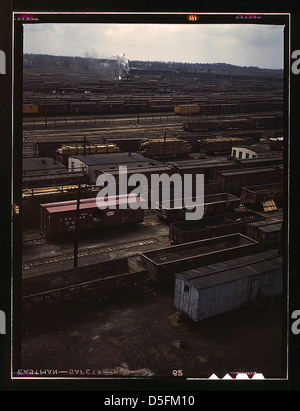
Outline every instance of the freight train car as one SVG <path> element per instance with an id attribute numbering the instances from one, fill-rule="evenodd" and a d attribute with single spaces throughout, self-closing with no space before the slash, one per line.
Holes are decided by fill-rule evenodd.
<path id="1" fill-rule="evenodd" d="M 263 167 L 267 166 L 282 165 L 283 163 L 283 157 L 281 156 L 277 156 L 273 157 L 265 157 L 242 159 L 237 158 L 233 160 L 237 163 L 237 164 L 239 168 L 243 169 L 244 168 Z"/>
<path id="2" fill-rule="evenodd" d="M 98 112 L 97 103 L 92 101 L 83 101 L 81 102 L 70 102 L 69 109 L 69 113 L 72 114 L 95 114 Z"/>
<path id="3" fill-rule="evenodd" d="M 148 273 L 149 277 L 154 283 L 157 288 L 162 288 L 174 286 L 175 273 L 181 272 L 206 265 L 213 264 L 233 258 L 254 254 L 258 248 L 258 243 L 254 240 L 238 233 L 229 235 L 176 245 L 161 249 L 146 252 L 141 254 L 141 260 Z"/>
<path id="4" fill-rule="evenodd" d="M 77 199 L 78 188 L 78 184 L 68 185 L 61 184 L 61 186 L 57 185 L 45 187 L 38 187 L 26 188 L 22 190 L 22 202 L 23 220 L 38 221 L 40 209 L 40 205 L 48 203 L 58 203 L 56 202 L 75 200 Z M 80 198 L 90 198 L 95 197 L 99 191 L 99 187 L 93 186 L 86 184 L 80 184 Z"/>
<path id="5" fill-rule="evenodd" d="M 190 212 L 186 206 L 188 200 L 193 201 L 193 206 L 198 207 L 202 206 L 204 210 L 204 217 L 206 217 L 221 214 L 231 213 L 240 206 L 240 199 L 228 193 L 220 193 L 209 195 L 204 195 L 204 199 L 201 197 L 196 197 L 192 199 L 180 199 L 176 198 L 169 201 L 161 201 L 157 202 L 157 213 L 158 217 L 163 219 L 164 221 L 169 222 L 182 221 L 186 219 L 186 214 Z"/>
<path id="6" fill-rule="evenodd" d="M 269 251 L 261 253 L 261 252 L 248 256 L 241 256 L 216 264 L 199 267 L 176 274 L 175 290 L 174 295 L 174 306 L 179 310 L 183 312 L 196 322 L 208 319 L 227 312 L 241 308 L 262 298 L 264 299 L 281 295 L 283 291 L 283 261 L 276 251 Z"/>
<path id="7" fill-rule="evenodd" d="M 172 244 L 180 244 L 188 242 L 201 240 L 207 238 L 217 237 L 230 234 L 239 233 L 246 235 L 247 224 L 252 222 L 264 220 L 265 218 L 260 214 L 248 211 L 244 211 L 238 212 L 209 217 L 205 217 L 197 221 L 181 221 L 170 224 L 169 229 L 169 238 Z"/>
<path id="8" fill-rule="evenodd" d="M 64 269 L 60 271 L 52 272 L 44 274 L 27 276 L 22 279 L 22 307 L 26 313 L 32 310 L 48 309 L 50 307 L 60 307 L 61 304 L 80 301 L 95 297 L 97 298 L 120 291 L 127 291 L 141 290 L 145 283 L 146 273 L 144 269 L 136 264 L 133 260 L 126 258 L 118 258 L 120 259 L 109 260 L 94 264 L 86 265 L 75 268 Z"/>
<path id="9" fill-rule="evenodd" d="M 196 176 L 196 174 L 204 174 L 205 179 L 215 180 L 215 176 L 218 171 L 233 170 L 237 168 L 237 164 L 231 161 L 223 160 L 211 160 L 203 159 L 205 160 L 200 160 L 193 162 L 182 164 L 181 163 L 169 162 L 168 164 L 173 167 L 175 171 L 181 175 L 183 178 L 185 174 L 191 174 L 192 176 Z"/>
<path id="10" fill-rule="evenodd" d="M 241 192 L 241 200 L 243 204 L 248 207 L 255 209 L 261 209 L 264 202 L 273 201 L 277 206 L 281 206 L 283 201 L 283 197 L 284 187 L 282 181 L 277 183 L 267 184 L 251 186 L 246 187 L 242 187 Z"/>
<path id="11" fill-rule="evenodd" d="M 23 104 L 23 114 L 26 115 L 38 115 L 39 113 L 39 105 L 37 104 Z"/>
<path id="12" fill-rule="evenodd" d="M 25 188 L 45 187 L 53 186 L 72 185 L 80 183 L 83 184 L 89 184 L 89 176 L 86 172 L 74 171 L 73 172 L 65 171 L 67 172 L 43 174 L 41 173 L 36 173 L 36 175 L 24 176 L 22 179 L 22 186 L 25 190 Z"/>
<path id="13" fill-rule="evenodd" d="M 120 149 L 114 143 L 100 144 L 85 144 L 78 143 L 76 144 L 71 144 L 69 145 L 63 144 L 60 148 L 56 149 L 56 160 L 59 161 L 68 167 L 68 162 L 69 156 L 85 154 L 109 153 L 120 152 Z"/>
<path id="14" fill-rule="evenodd" d="M 209 130 L 207 131 L 219 130 L 250 129 L 250 122 L 248 118 L 239 118 L 237 119 L 224 119 L 206 120 L 202 120 L 191 122 L 184 122 L 183 127 L 184 131 L 204 131 Z"/>
<path id="15" fill-rule="evenodd" d="M 149 203 L 153 202 L 152 199 L 156 199 L 158 201 L 162 201 L 165 199 L 169 198 L 172 200 L 180 195 L 180 198 L 184 192 L 188 192 L 191 197 L 196 197 L 198 193 L 202 193 L 202 185 L 197 185 L 195 181 L 188 185 L 183 181 L 179 188 L 180 192 L 176 192 L 174 184 L 170 184 L 170 187 L 162 189 L 162 184 L 155 184 L 149 185 L 148 192 L 148 199 Z M 219 183 L 215 181 L 206 179 L 204 181 L 204 195 L 210 195 L 219 193 Z"/>
<path id="16" fill-rule="evenodd" d="M 283 179 L 282 178 L 278 169 L 274 167 L 266 167 L 264 168 L 256 168 L 235 170 L 221 171 L 216 174 L 216 181 L 220 181 L 220 187 L 221 191 L 239 195 L 241 194 L 242 187 L 245 187 L 255 185 L 258 183 L 265 184 L 279 182 Z"/>
<path id="17" fill-rule="evenodd" d="M 46 102 L 40 102 L 39 105 L 39 113 L 42 115 L 66 115 L 70 113 L 69 106 L 70 106 L 69 102 L 63 101 L 59 101 L 53 102 L 48 101 Z"/>
<path id="18" fill-rule="evenodd" d="M 138 153 L 144 155 L 145 157 L 158 158 L 184 157 L 189 155 L 191 151 L 191 148 L 188 143 L 184 140 L 179 139 L 175 138 L 167 138 L 165 139 L 151 139 L 146 141 L 141 144 L 137 152 Z"/>
<path id="19" fill-rule="evenodd" d="M 193 131 L 199 131 L 226 130 L 243 130 L 259 128 L 266 129 L 273 129 L 278 127 L 282 127 L 283 123 L 283 116 L 279 115 L 275 116 L 256 116 L 244 118 L 228 119 L 201 120 L 197 121 L 189 121 L 183 122 L 183 127 L 184 131 L 192 132 Z"/>
<path id="20" fill-rule="evenodd" d="M 251 139 L 242 139 L 231 137 L 218 137 L 214 138 L 210 138 L 198 140 L 198 148 L 200 153 L 204 153 L 208 155 L 213 155 L 217 154 L 224 153 L 230 154 L 233 146 L 244 145 L 249 145 L 252 143 Z"/>
<path id="21" fill-rule="evenodd" d="M 282 219 L 270 219 L 270 220 L 254 222 L 248 225 L 246 231 L 248 237 L 253 239 L 258 242 L 260 251 L 265 251 L 277 249 L 279 248 L 282 234 Z"/>
<path id="22" fill-rule="evenodd" d="M 277 125 L 276 116 L 254 116 L 256 117 L 251 117 L 250 122 L 251 127 L 254 128 L 276 128 Z"/>
<path id="23" fill-rule="evenodd" d="M 106 101 L 104 102 L 98 102 L 97 105 L 97 113 L 102 114 L 108 114 L 106 113 L 115 114 L 120 114 L 124 113 L 125 109 L 125 105 L 124 102 L 118 102 L 114 101 L 108 102 L 110 101 Z"/>
<path id="24" fill-rule="evenodd" d="M 137 152 L 142 142 L 146 141 L 148 139 L 138 138 L 115 138 L 111 137 L 113 138 L 106 138 L 107 142 L 113 143 L 117 145 L 122 152 L 129 152 L 133 153 Z"/>
<path id="25" fill-rule="evenodd" d="M 199 105 L 197 104 L 191 104 L 187 105 L 176 105 L 174 108 L 174 113 L 180 115 L 195 115 L 199 113 L 200 109 Z"/>
<path id="26" fill-rule="evenodd" d="M 143 221 L 144 217 L 144 210 L 141 205 L 146 201 L 141 197 L 126 195 L 119 196 L 111 196 L 101 202 L 103 209 L 99 209 L 99 202 L 94 198 L 80 199 L 78 222 L 78 231 L 87 231 L 99 228 L 117 226 L 121 224 L 137 224 Z M 40 228 L 42 233 L 48 237 L 52 237 L 66 235 L 75 231 L 76 225 L 77 201 L 68 201 L 55 203 L 41 204 L 41 223 Z M 134 209 L 130 208 L 130 203 L 135 204 L 138 202 L 141 207 Z M 121 205 L 127 204 L 127 208 L 120 208 Z M 114 205 L 115 209 L 111 209 Z"/>

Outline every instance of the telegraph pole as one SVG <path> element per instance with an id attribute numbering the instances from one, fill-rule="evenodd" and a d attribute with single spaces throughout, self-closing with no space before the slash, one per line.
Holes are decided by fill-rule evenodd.
<path id="1" fill-rule="evenodd" d="M 164 135 L 164 139 L 163 154 L 163 164 L 165 164 L 165 158 L 166 144 L 166 134 L 167 132 L 165 131 Z"/>
<path id="2" fill-rule="evenodd" d="M 77 200 L 76 212 L 75 221 L 75 229 L 74 248 L 74 268 L 77 268 L 78 264 L 78 234 L 80 210 L 80 196 L 81 186 L 80 182 L 78 183 Z"/>
<path id="3" fill-rule="evenodd" d="M 84 158 L 86 155 L 86 136 L 84 136 Z"/>

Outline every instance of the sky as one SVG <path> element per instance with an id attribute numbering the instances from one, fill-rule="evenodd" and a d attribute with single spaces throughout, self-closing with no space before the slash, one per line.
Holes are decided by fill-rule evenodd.
<path id="1" fill-rule="evenodd" d="M 254 66 L 262 68 L 283 69 L 283 26 L 248 24 L 201 25 L 197 24 L 101 24 L 41 23 L 41 24 L 24 24 L 24 53 L 103 58 L 112 58 L 116 54 L 124 53 L 128 60 L 203 63 L 225 63 L 242 66 Z"/>

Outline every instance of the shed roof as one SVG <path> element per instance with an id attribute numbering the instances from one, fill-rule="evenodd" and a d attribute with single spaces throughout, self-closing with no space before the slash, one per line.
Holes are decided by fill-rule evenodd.
<path id="1" fill-rule="evenodd" d="M 23 172 L 27 175 L 35 175 L 38 173 L 44 173 L 42 174 L 48 173 L 65 172 L 67 171 L 67 167 L 61 163 L 57 161 L 52 158 L 46 157 L 36 157 L 34 158 L 27 158 L 23 159 Z"/>
<path id="2" fill-rule="evenodd" d="M 148 162 L 150 160 L 141 155 L 136 153 L 130 153 L 118 152 L 116 153 L 111 153 L 87 154 L 86 156 L 82 155 L 75 155 L 69 158 L 74 158 L 78 159 L 84 163 L 89 166 L 97 165 L 116 164 L 142 162 Z"/>
<path id="3" fill-rule="evenodd" d="M 244 149 L 243 148 L 256 153 L 261 153 L 270 152 L 271 150 L 267 148 L 259 146 L 244 145 L 242 146 L 232 147 L 233 149 L 238 148 L 238 149 L 240 148 Z"/>

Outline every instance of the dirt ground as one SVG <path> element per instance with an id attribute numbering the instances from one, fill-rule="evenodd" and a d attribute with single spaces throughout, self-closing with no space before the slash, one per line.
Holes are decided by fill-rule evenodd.
<path id="1" fill-rule="evenodd" d="M 221 378 L 228 372 L 262 372 L 265 378 L 283 378 L 285 340 L 283 329 L 281 300 L 276 300 L 260 309 L 251 307 L 238 310 L 209 319 L 197 324 L 174 308 L 172 294 L 151 292 L 110 296 L 95 300 L 89 300 L 76 305 L 58 309 L 56 316 L 41 312 L 24 320 L 21 370 L 33 370 L 40 376 L 40 370 L 55 373 L 59 376 L 94 376 L 107 378 L 111 376 L 172 377 L 177 371 L 190 378 L 209 378 L 213 372 Z"/>

